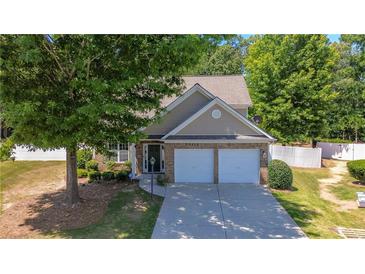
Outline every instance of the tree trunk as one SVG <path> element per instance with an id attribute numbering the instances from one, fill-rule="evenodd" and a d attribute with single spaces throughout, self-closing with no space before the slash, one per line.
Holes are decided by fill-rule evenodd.
<path id="1" fill-rule="evenodd" d="M 316 148 L 317 144 L 317 139 L 316 141 L 313 137 L 311 141 L 312 147 L 312 148 Z"/>
<path id="2" fill-rule="evenodd" d="M 79 190 L 78 188 L 77 169 L 76 148 L 77 147 L 73 148 L 66 148 L 66 168 L 67 172 L 66 179 L 66 194 L 67 200 L 71 205 L 80 202 Z"/>

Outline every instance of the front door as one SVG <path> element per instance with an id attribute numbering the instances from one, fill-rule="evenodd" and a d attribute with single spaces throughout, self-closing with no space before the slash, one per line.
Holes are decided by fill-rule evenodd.
<path id="1" fill-rule="evenodd" d="M 150 144 L 148 146 L 148 172 L 160 172 L 161 170 L 161 147 L 158 143 L 158 145 L 154 145 Z M 155 159 L 155 164 L 154 162 L 153 171 L 152 168 L 151 161 L 150 161 L 152 157 Z"/>

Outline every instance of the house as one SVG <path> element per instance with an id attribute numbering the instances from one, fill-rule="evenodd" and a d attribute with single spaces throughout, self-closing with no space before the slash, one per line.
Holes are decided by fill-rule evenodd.
<path id="1" fill-rule="evenodd" d="M 264 181 L 261 175 L 265 172 L 268 162 L 268 147 L 275 139 L 257 126 L 247 118 L 248 109 L 252 104 L 243 75 L 230 75 L 228 76 L 191 76 L 183 77 L 185 88 L 182 94 L 178 97 L 163 98 L 162 104 L 166 109 L 159 122 L 142 129 L 147 138 L 130 147 L 130 159 L 132 163 L 132 174 L 136 176 L 153 172 L 163 174 L 167 177 L 170 183 L 259 183 Z M 155 162 L 153 166 L 150 158 L 154 158 Z"/>

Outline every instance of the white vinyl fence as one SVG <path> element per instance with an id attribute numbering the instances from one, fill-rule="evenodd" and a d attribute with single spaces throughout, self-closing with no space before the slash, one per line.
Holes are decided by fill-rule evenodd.
<path id="1" fill-rule="evenodd" d="M 323 158 L 335 159 L 342 160 L 352 160 L 365 159 L 365 144 L 352 144 L 336 143 L 318 142 L 316 147 L 320 147 L 322 150 L 322 154 Z"/>
<path id="2" fill-rule="evenodd" d="M 270 145 L 269 150 L 269 159 L 272 160 L 277 159 L 281 160 L 285 162 L 290 166 L 296 167 L 313 168 L 321 168 L 321 148 L 312 148 L 294 147 L 290 146 Z"/>
<path id="3" fill-rule="evenodd" d="M 14 153 L 15 160 L 30 161 L 43 161 L 62 160 L 66 160 L 66 153 L 65 149 L 49 150 L 45 151 L 37 149 L 38 150 L 33 151 L 29 151 L 28 148 L 20 146 L 16 146 Z"/>

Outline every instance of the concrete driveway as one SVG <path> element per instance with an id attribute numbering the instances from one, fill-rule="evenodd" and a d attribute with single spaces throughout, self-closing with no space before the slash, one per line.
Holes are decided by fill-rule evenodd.
<path id="1" fill-rule="evenodd" d="M 261 186 L 250 184 L 176 184 L 167 188 L 165 198 L 153 231 L 152 239 L 172 239 L 187 238 L 210 239 L 256 239 L 281 238 L 285 239 L 300 238 L 305 238 L 305 235 L 288 214 L 281 206 L 268 190 Z"/>

